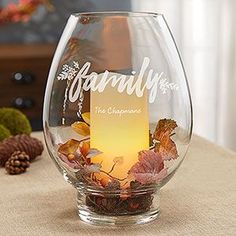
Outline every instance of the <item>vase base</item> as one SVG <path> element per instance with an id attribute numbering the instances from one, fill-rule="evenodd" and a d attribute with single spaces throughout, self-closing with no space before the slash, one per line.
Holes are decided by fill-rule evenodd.
<path id="1" fill-rule="evenodd" d="M 119 194 L 112 195 L 111 193 L 104 194 L 99 194 L 95 192 L 86 194 L 82 191 L 78 191 L 77 200 L 78 214 L 81 220 L 84 222 L 95 225 L 112 225 L 117 226 L 142 224 L 150 222 L 154 220 L 158 217 L 160 210 L 159 211 L 160 202 L 159 189 L 154 191 L 133 193 L 131 197 L 121 199 Z"/>
<path id="2" fill-rule="evenodd" d="M 100 215 L 96 213 L 92 213 L 85 210 L 79 209 L 78 212 L 79 217 L 83 222 L 94 225 L 104 225 L 104 226 L 108 225 L 112 226 L 136 225 L 148 223 L 158 218 L 160 211 L 158 210 L 146 212 L 147 213 L 136 215 L 116 216 L 114 216 Z"/>

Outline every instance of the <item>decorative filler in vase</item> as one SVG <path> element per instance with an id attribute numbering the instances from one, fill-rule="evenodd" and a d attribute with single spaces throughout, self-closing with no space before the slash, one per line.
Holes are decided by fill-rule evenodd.
<path id="1" fill-rule="evenodd" d="M 155 219 L 159 212 L 159 190 L 173 175 L 185 156 L 191 136 L 192 128 L 192 111 L 190 95 L 184 69 L 173 38 L 162 15 L 153 13 L 115 12 L 99 12 L 74 14 L 69 19 L 58 46 L 54 57 L 49 75 L 45 97 L 44 110 L 44 132 L 48 150 L 58 168 L 66 180 L 78 190 L 77 203 L 79 216 L 83 221 L 95 224 L 112 224 L 116 225 L 145 223 Z"/>

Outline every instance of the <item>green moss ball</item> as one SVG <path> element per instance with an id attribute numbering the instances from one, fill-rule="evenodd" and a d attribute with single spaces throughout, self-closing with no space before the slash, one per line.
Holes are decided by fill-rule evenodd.
<path id="1" fill-rule="evenodd" d="M 10 137 L 11 135 L 10 131 L 3 125 L 0 124 L 0 142 L 4 140 L 6 138 Z"/>
<path id="2" fill-rule="evenodd" d="M 4 125 L 10 132 L 12 135 L 23 134 L 30 134 L 32 130 L 31 127 L 30 123 L 26 116 L 20 111 L 16 109 L 12 108 L 0 108 L 0 124 Z"/>

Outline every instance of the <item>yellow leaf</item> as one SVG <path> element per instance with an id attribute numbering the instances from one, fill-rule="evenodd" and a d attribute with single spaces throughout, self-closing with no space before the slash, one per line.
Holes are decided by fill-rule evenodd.
<path id="1" fill-rule="evenodd" d="M 90 142 L 89 141 L 87 142 L 83 142 L 81 148 L 80 146 L 80 151 L 83 156 L 87 156 L 88 153 L 90 148 Z"/>
<path id="2" fill-rule="evenodd" d="M 86 136 L 90 135 L 90 129 L 88 125 L 84 122 L 76 122 L 72 124 L 71 127 L 72 127 L 74 131 L 83 136 Z"/>
<path id="3" fill-rule="evenodd" d="M 90 112 L 86 112 L 82 114 L 82 117 L 85 122 L 90 125 Z"/>
<path id="4" fill-rule="evenodd" d="M 65 143 L 61 145 L 60 146 L 58 150 L 59 153 L 66 155 L 66 156 L 70 154 L 74 154 L 78 148 L 80 144 L 80 142 L 74 139 L 71 139 Z"/>

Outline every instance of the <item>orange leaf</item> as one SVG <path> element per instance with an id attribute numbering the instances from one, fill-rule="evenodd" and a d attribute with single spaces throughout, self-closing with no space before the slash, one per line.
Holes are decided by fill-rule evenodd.
<path id="1" fill-rule="evenodd" d="M 177 150 L 176 145 L 173 140 L 170 139 L 169 136 L 165 138 L 160 142 L 161 143 L 156 144 L 155 148 L 155 152 L 159 153 L 162 156 L 163 160 L 168 160 L 175 159 L 178 157 L 178 153 Z"/>
<path id="2" fill-rule="evenodd" d="M 83 142 L 81 148 L 80 146 L 80 151 L 83 156 L 86 157 L 90 149 L 90 142 Z"/>
<path id="3" fill-rule="evenodd" d="M 177 126 L 176 122 L 174 120 L 168 119 L 163 119 L 158 122 L 158 123 L 155 131 L 153 135 L 153 138 L 160 142 L 156 143 L 154 151 L 162 156 L 163 160 L 167 160 L 176 159 L 178 156 L 177 148 L 175 142 L 171 139 L 171 135 L 174 130 Z"/>
<path id="4" fill-rule="evenodd" d="M 82 116 L 83 120 L 89 125 L 90 125 L 90 112 L 85 112 L 87 113 L 83 113 Z"/>
<path id="5" fill-rule="evenodd" d="M 88 125 L 84 122 L 76 122 L 72 124 L 71 127 L 72 127 L 74 131 L 83 136 L 86 136 L 90 135 L 90 129 Z"/>
<path id="6" fill-rule="evenodd" d="M 169 119 L 160 119 L 158 123 L 155 131 L 153 135 L 154 139 L 161 141 L 162 137 L 166 135 L 166 136 L 170 136 L 173 131 L 177 126 L 176 121 Z"/>
<path id="7" fill-rule="evenodd" d="M 74 154 L 79 147 L 80 143 L 80 142 L 74 139 L 72 139 L 70 140 L 65 143 L 61 145 L 60 146 L 58 150 L 58 152 L 67 156 L 70 154 Z"/>

